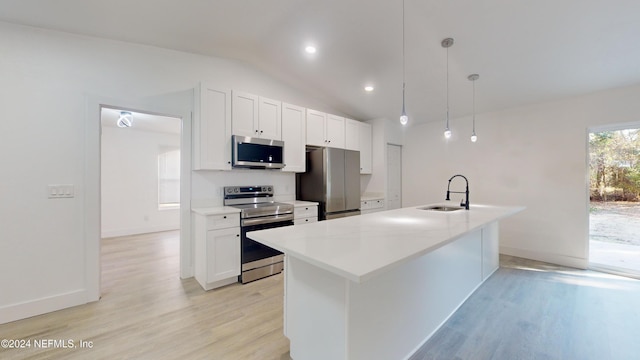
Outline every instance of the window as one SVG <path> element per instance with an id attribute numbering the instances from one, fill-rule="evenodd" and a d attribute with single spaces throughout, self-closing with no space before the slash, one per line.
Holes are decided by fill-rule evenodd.
<path id="1" fill-rule="evenodd" d="M 160 153 L 158 156 L 158 204 L 160 209 L 172 209 L 179 208 L 180 202 L 180 149 L 161 149 Z"/>

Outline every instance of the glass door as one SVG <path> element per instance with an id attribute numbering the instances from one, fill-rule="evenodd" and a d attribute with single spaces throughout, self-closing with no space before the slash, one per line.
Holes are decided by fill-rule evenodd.
<path id="1" fill-rule="evenodd" d="M 592 268 L 633 276 L 640 277 L 640 125 L 595 130 L 589 132 L 589 260 Z"/>

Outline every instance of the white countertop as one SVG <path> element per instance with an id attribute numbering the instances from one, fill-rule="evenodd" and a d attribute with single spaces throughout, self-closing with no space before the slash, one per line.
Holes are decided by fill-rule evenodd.
<path id="1" fill-rule="evenodd" d="M 384 194 L 378 193 L 365 193 L 361 195 L 361 201 L 367 201 L 380 200 L 384 200 Z"/>
<path id="2" fill-rule="evenodd" d="M 220 206 L 216 207 L 193 208 L 192 207 L 192 212 L 202 215 L 208 216 L 209 215 L 220 215 L 225 214 L 240 213 L 240 209 L 234 207 L 224 206 Z"/>
<path id="3" fill-rule="evenodd" d="M 304 201 L 299 200 L 296 200 L 292 201 L 283 201 L 283 203 L 291 204 L 295 206 L 293 207 L 312 206 L 318 206 L 318 203 L 316 202 Z"/>
<path id="4" fill-rule="evenodd" d="M 463 210 L 448 212 L 427 211 L 418 209 L 429 205 L 424 205 L 312 223 L 304 226 L 283 227 L 247 233 L 250 238 L 271 247 L 355 282 L 362 282 L 395 266 L 425 254 L 457 239 L 467 233 L 480 228 L 487 224 L 522 211 L 525 207 L 508 207 L 472 204 L 469 211 Z"/>

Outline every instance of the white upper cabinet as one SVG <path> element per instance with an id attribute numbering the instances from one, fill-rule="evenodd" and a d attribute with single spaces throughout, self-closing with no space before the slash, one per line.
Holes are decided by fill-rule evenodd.
<path id="1" fill-rule="evenodd" d="M 345 148 L 345 118 L 329 114 L 328 113 L 326 123 L 326 132 L 327 146 L 337 148 Z"/>
<path id="2" fill-rule="evenodd" d="M 231 170 L 231 90 L 216 88 L 206 84 L 199 84 L 195 98 L 196 102 L 194 112 L 193 135 L 192 133 L 194 150 L 193 157 L 193 170 Z"/>
<path id="3" fill-rule="evenodd" d="M 253 137 L 257 136 L 256 126 L 258 125 L 258 96 L 251 94 L 233 90 L 233 96 L 232 131 L 235 136 L 236 135 Z"/>
<path id="4" fill-rule="evenodd" d="M 359 143 L 361 174 L 372 174 L 372 125 L 367 123 L 359 122 Z"/>
<path id="5" fill-rule="evenodd" d="M 279 101 L 270 99 L 263 97 L 259 97 L 259 109 L 258 113 L 259 127 L 259 137 L 274 140 L 282 140 L 282 132 L 281 113 L 282 103 Z"/>
<path id="6" fill-rule="evenodd" d="M 360 151 L 360 174 L 372 174 L 372 126 L 366 123 L 350 119 L 346 119 L 345 128 L 345 148 L 351 150 L 356 150 Z"/>
<path id="7" fill-rule="evenodd" d="M 239 91 L 233 91 L 232 133 L 236 135 L 262 138 L 276 140 L 281 140 L 281 103 L 282 102 Z"/>
<path id="8" fill-rule="evenodd" d="M 325 113 L 309 109 L 307 109 L 306 126 L 306 144 L 316 146 L 327 146 L 325 134 L 325 127 L 326 119 L 327 115 Z"/>
<path id="9" fill-rule="evenodd" d="M 359 127 L 360 122 L 355 120 L 349 119 L 345 119 L 345 148 L 349 150 L 353 150 L 360 151 L 360 144 L 359 140 L 360 134 L 360 125 Z"/>
<path id="10" fill-rule="evenodd" d="M 284 103 L 282 105 L 282 139 L 285 143 L 284 148 L 284 158 L 285 166 L 281 171 L 290 172 L 305 172 L 305 136 L 306 132 L 305 119 L 306 109 L 295 105 Z"/>
<path id="11" fill-rule="evenodd" d="M 313 110 L 307 109 L 306 130 L 306 145 L 331 147 L 340 148 L 344 148 L 345 144 L 345 118 Z"/>

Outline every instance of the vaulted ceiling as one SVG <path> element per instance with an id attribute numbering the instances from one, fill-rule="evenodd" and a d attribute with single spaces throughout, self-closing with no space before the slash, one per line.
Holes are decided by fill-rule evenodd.
<path id="1" fill-rule="evenodd" d="M 383 117 L 396 120 L 401 110 L 402 82 L 402 0 L 179 0 L 121 0 L 99 1 L 75 0 L 0 0 L 0 20 L 27 25 L 239 60 L 248 64 L 297 89 L 301 89 L 343 112 L 361 120 Z M 405 0 L 406 105 L 412 122 L 438 121 L 444 118 L 446 103 L 446 50 L 440 45 L 442 38 L 453 37 L 456 43 L 449 49 L 450 106 L 452 118 L 471 113 L 472 84 L 466 78 L 471 73 L 481 74 L 476 86 L 476 106 L 478 113 L 551 100 L 640 83 L 640 19 L 640 0 L 546 0 L 526 1 L 504 0 Z M 314 56 L 304 53 L 304 47 L 312 42 L 318 50 Z M 368 83 L 376 87 L 370 94 L 362 89 Z"/>

